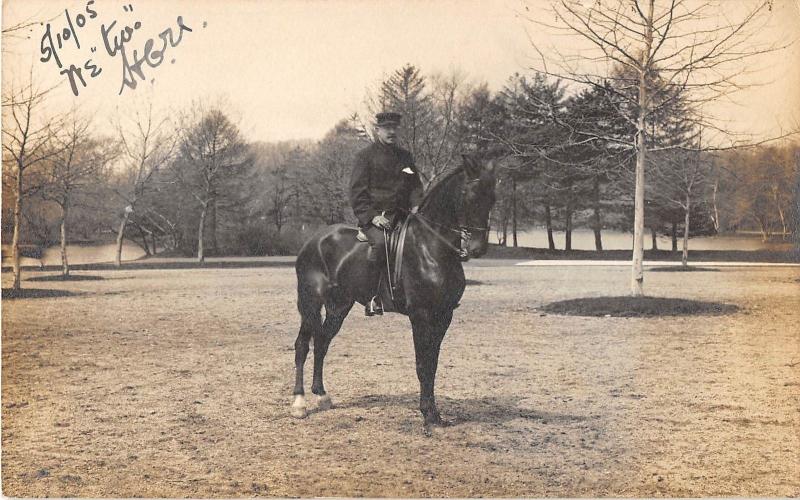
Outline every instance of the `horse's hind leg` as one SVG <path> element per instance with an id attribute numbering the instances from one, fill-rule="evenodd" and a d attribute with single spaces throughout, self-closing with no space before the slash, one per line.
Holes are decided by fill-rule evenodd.
<path id="1" fill-rule="evenodd" d="M 336 305 L 326 305 L 326 317 L 321 329 L 314 337 L 314 366 L 312 388 L 312 393 L 319 396 L 318 403 L 319 410 L 325 410 L 332 407 L 332 402 L 330 396 L 326 393 L 323 382 L 323 371 L 324 359 L 330 344 L 332 340 L 341 328 L 343 322 L 353 305 L 352 300 L 348 303 Z"/>
<path id="2" fill-rule="evenodd" d="M 304 418 L 307 414 L 306 403 L 304 393 L 304 383 L 303 376 L 304 366 L 309 350 L 309 343 L 312 335 L 316 336 L 322 331 L 320 305 L 316 305 L 301 297 L 299 301 L 299 308 L 301 316 L 301 326 L 295 344 L 295 375 L 294 400 L 291 409 L 292 416 L 299 418 Z"/>

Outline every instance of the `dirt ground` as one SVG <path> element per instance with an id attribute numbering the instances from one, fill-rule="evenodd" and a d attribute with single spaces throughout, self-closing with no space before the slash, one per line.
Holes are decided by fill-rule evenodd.
<path id="1" fill-rule="evenodd" d="M 355 308 L 327 357 L 326 384 L 336 407 L 299 421 L 290 417 L 294 340 L 299 322 L 294 303 L 294 274 L 291 268 L 108 271 L 102 281 L 28 282 L 29 287 L 70 290 L 73 296 L 2 301 L 2 492 L 8 496 L 171 497 L 311 496 L 799 496 L 800 487 L 800 269 L 723 269 L 719 272 L 647 273 L 645 285 L 651 295 L 722 301 L 742 308 L 729 316 L 642 319 L 566 317 L 542 314 L 537 308 L 554 300 L 627 293 L 629 271 L 624 268 L 474 266 L 466 268 L 471 283 L 443 345 L 436 390 L 441 411 L 453 424 L 425 438 L 417 405 L 418 392 L 410 330 L 405 317 L 366 318 Z"/>

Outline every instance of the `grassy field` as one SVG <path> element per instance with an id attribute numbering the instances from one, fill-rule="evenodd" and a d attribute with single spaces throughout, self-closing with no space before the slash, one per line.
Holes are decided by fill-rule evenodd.
<path id="1" fill-rule="evenodd" d="M 470 284 L 443 346 L 436 389 L 441 411 L 454 425 L 423 436 L 410 332 L 405 317 L 364 318 L 356 308 L 333 343 L 327 359 L 326 384 L 336 407 L 299 421 L 290 417 L 294 340 L 299 322 L 294 303 L 294 273 L 290 267 L 258 268 L 92 271 L 104 279 L 69 282 L 25 281 L 25 287 L 64 291 L 41 298 L 2 300 L 2 493 L 11 496 L 167 497 L 252 496 L 796 496 L 800 494 L 800 275 L 798 268 L 722 269 L 716 272 L 647 273 L 645 287 L 651 295 L 721 302 L 739 307 L 728 315 L 645 318 L 567 317 L 541 312 L 552 301 L 627 293 L 628 268 L 476 266 L 466 267 Z M 9 286 L 11 276 L 3 272 L 3 287 Z"/>

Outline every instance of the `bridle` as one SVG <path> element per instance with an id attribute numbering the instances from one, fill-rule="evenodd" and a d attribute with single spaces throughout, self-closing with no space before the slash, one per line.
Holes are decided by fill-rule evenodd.
<path id="1" fill-rule="evenodd" d="M 470 259 L 469 248 L 473 231 L 482 231 L 488 234 L 489 227 L 484 227 L 472 226 L 467 223 L 467 206 L 464 202 L 462 213 L 459 214 L 459 224 L 457 228 L 452 226 L 434 221 L 426 217 L 419 213 L 410 214 L 409 217 L 415 217 L 441 240 L 451 249 L 456 252 L 462 261 L 466 261 Z M 452 233 L 459 235 L 460 241 L 460 247 L 457 247 L 431 227 L 432 224 Z M 462 195 L 462 200 L 466 200 L 467 189 L 469 185 L 480 182 L 480 178 L 465 180 Z"/>

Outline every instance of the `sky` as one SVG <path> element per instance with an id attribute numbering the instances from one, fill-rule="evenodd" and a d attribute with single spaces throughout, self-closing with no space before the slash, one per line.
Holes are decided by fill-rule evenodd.
<path id="1" fill-rule="evenodd" d="M 493 91 L 501 88 L 509 76 L 536 63 L 531 41 L 552 43 L 567 51 L 580 46 L 568 37 L 544 40 L 541 29 L 527 21 L 524 16 L 543 16 L 544 0 L 372 1 L 348 0 L 329 1 L 181 0 L 167 2 L 152 0 L 7 0 L 3 2 L 3 29 L 25 20 L 45 21 L 16 37 L 3 37 L 2 84 L 18 83 L 32 72 L 41 87 L 55 86 L 47 105 L 55 109 L 80 108 L 104 123 L 151 98 L 158 110 L 177 110 L 199 100 L 225 103 L 249 140 L 268 141 L 319 139 L 340 120 L 364 108 L 365 94 L 395 70 L 410 62 L 427 74 L 458 72 L 472 83 L 486 82 Z M 719 106 L 719 114 L 733 129 L 761 135 L 774 134 L 800 120 L 800 50 L 796 44 L 786 51 L 766 55 L 752 65 L 766 69 L 756 76 L 765 84 L 737 95 L 735 105 Z M 158 34 L 169 28 L 176 46 L 168 45 L 162 56 L 141 65 L 145 80 L 133 87 L 124 85 L 121 54 L 109 55 L 125 26 L 133 26 L 140 23 L 125 46 L 128 57 L 134 48 L 141 54 L 149 38 L 157 51 L 163 43 Z M 800 37 L 800 0 L 776 0 L 769 23 L 757 36 L 780 42 Z M 71 22 L 81 49 L 72 35 L 56 52 L 64 68 L 84 66 L 88 59 L 100 72 L 92 79 L 89 68 L 81 70 L 87 86 L 77 83 L 79 95 L 74 97 L 67 76 L 61 75 L 51 51 L 40 49 L 48 22 L 53 38 L 62 31 Z M 722 0 L 733 11 L 747 4 L 747 0 Z M 105 48 L 101 29 L 113 25 L 107 36 L 109 49 Z M 191 31 L 180 30 L 178 16 Z M 51 60 L 40 61 L 47 54 Z"/>

